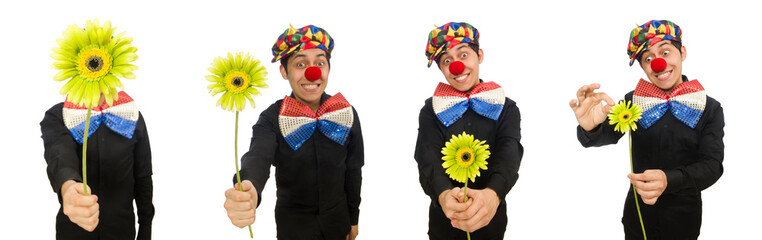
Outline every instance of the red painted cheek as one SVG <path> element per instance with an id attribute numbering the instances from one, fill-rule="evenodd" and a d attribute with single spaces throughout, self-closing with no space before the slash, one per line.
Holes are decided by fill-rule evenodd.
<path id="1" fill-rule="evenodd" d="M 449 69 L 450 73 L 454 75 L 458 75 L 462 73 L 464 71 L 465 67 L 465 65 L 460 61 L 456 61 L 449 65 Z"/>
<path id="2" fill-rule="evenodd" d="M 655 72 L 659 72 L 663 71 L 666 67 L 667 63 L 666 62 L 663 58 L 657 58 L 652 61 L 650 65 L 651 69 Z"/>
<path id="3" fill-rule="evenodd" d="M 305 71 L 305 75 L 306 79 L 310 81 L 314 81 L 320 79 L 322 75 L 322 72 L 319 67 L 314 66 L 307 68 Z"/>

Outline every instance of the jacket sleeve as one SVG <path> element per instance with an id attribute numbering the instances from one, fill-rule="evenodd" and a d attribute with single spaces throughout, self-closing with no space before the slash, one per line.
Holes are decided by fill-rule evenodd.
<path id="1" fill-rule="evenodd" d="M 519 176 L 518 172 L 523 154 L 524 149 L 520 142 L 521 136 L 520 129 L 521 131 L 520 123 L 521 119 L 518 107 L 511 101 L 511 105 L 506 104 L 506 108 L 503 112 L 503 115 L 498 124 L 495 140 L 490 146 L 492 153 L 488 162 L 488 167 L 495 169 L 487 179 L 486 187 L 494 190 L 501 199 L 505 199 L 505 197 L 515 184 Z"/>
<path id="2" fill-rule="evenodd" d="M 262 192 L 269 177 L 270 173 L 270 168 L 274 161 L 278 145 L 278 138 L 279 130 L 277 120 L 277 114 L 272 105 L 271 107 L 261 113 L 257 123 L 252 127 L 253 131 L 249 151 L 241 158 L 241 170 L 240 168 L 241 181 L 246 180 L 250 180 L 253 184 L 258 194 L 257 207 L 260 206 L 262 199 Z M 233 176 L 233 182 L 238 183 L 235 174 Z"/>
<path id="3" fill-rule="evenodd" d="M 82 183 L 80 159 L 80 153 L 78 153 L 79 145 L 75 140 L 64 123 L 62 113 L 63 103 L 59 103 L 47 111 L 43 119 L 40 123 L 44 148 L 44 157 L 47 163 L 47 172 L 50 183 L 54 192 L 58 193 L 59 202 L 61 202 L 60 188 L 62 187 L 63 183 L 69 180 L 74 180 Z"/>
<path id="4" fill-rule="evenodd" d="M 150 143 L 145 122 L 141 113 L 139 117 L 134 137 L 137 141 L 134 153 L 135 159 L 133 172 L 135 180 L 134 194 L 137 211 L 139 228 L 137 235 L 137 240 L 151 240 L 151 234 L 152 221 L 155 213 L 155 209 L 152 200 L 153 194 L 152 171 L 152 163 Z"/>
<path id="5" fill-rule="evenodd" d="M 359 206 L 361 201 L 361 197 L 362 173 L 361 168 L 364 164 L 364 152 L 363 139 L 361 127 L 357 112 L 354 111 L 354 121 L 351 129 L 349 141 L 347 145 L 347 152 L 345 180 L 345 192 L 347 196 L 347 200 L 350 217 L 350 225 L 358 225 L 359 215 Z"/>
<path id="6" fill-rule="evenodd" d="M 668 169 L 664 170 L 667 177 L 667 187 L 665 192 L 672 193 L 683 191 L 683 190 L 696 192 L 704 190 L 716 182 L 723 173 L 724 144 L 723 140 L 724 134 L 724 116 L 722 106 L 717 106 L 712 112 L 707 111 L 707 122 L 701 130 L 700 137 L 698 144 L 698 149 L 699 161 L 673 169 Z"/>
<path id="7" fill-rule="evenodd" d="M 420 183 L 425 193 L 429 195 L 435 206 L 439 206 L 438 197 L 443 192 L 454 187 L 442 167 L 441 168 L 442 158 L 441 150 L 444 146 L 445 142 L 445 138 L 438 127 L 439 123 L 430 104 L 428 99 L 427 102 L 421 111 L 419 117 L 419 121 L 418 136 L 415 150 L 414 157 L 418 164 L 419 176 Z"/>

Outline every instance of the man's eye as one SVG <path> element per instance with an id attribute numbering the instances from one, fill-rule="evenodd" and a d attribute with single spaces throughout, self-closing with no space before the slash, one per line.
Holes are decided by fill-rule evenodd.
<path id="1" fill-rule="evenodd" d="M 303 63 L 297 63 L 297 67 L 303 67 L 306 65 Z"/>
<path id="2" fill-rule="evenodd" d="M 663 55 L 665 55 L 669 54 L 669 50 L 665 50 L 663 53 Z"/>
<path id="3" fill-rule="evenodd" d="M 324 62 L 319 62 L 318 61 L 317 66 L 320 67 L 324 66 Z"/>
<path id="4" fill-rule="evenodd" d="M 444 62 L 446 64 L 448 64 L 452 61 L 449 59 L 445 59 Z"/>
<path id="5" fill-rule="evenodd" d="M 646 60 L 646 62 L 650 62 L 652 59 L 652 57 L 648 57 L 644 60 Z"/>
<path id="6" fill-rule="evenodd" d="M 468 56 L 468 54 L 466 53 L 462 53 L 461 56 L 461 58 L 464 58 Z"/>

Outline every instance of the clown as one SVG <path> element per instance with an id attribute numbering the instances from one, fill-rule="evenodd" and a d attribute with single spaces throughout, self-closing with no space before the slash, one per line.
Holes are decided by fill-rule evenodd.
<path id="1" fill-rule="evenodd" d="M 298 29 L 291 27 L 285 30 L 278 38 L 272 49 L 274 57 L 271 62 L 281 61 L 280 71 L 283 78 L 289 82 L 293 93 L 278 101 L 262 112 L 257 123 L 253 127 L 253 135 L 249 151 L 241 158 L 241 175 L 243 192 L 237 191 L 237 185 L 225 192 L 226 199 L 225 206 L 232 224 L 239 227 L 250 225 L 255 221 L 255 212 L 261 201 L 262 191 L 269 177 L 271 164 L 276 167 L 277 198 L 275 215 L 278 239 L 354 239 L 358 233 L 358 225 L 361 183 L 361 168 L 364 163 L 363 139 L 358 116 L 355 110 L 340 93 L 332 96 L 325 93 L 330 69 L 330 59 L 334 44 L 333 40 L 325 30 L 310 24 Z"/>
<path id="2" fill-rule="evenodd" d="M 718 101 L 708 96 L 698 80 L 691 80 L 682 73 L 682 62 L 686 59 L 687 53 L 681 39 L 682 32 L 679 26 L 667 20 L 652 20 L 632 30 L 627 51 L 631 65 L 637 60 L 648 80 L 640 79 L 634 90 L 625 95 L 625 100 L 631 100 L 643 108 L 643 114 L 637 131 L 632 132 L 632 154 L 634 173 L 627 175 L 639 195 L 637 200 L 641 210 L 645 232 L 648 239 L 697 239 L 700 231 L 702 206 L 701 191 L 715 183 L 723 173 L 722 163 L 724 154 L 723 132 L 724 124 L 723 110 Z M 614 102 L 606 93 L 594 91 L 600 88 L 600 84 L 589 84 L 581 87 L 577 92 L 577 98 L 570 101 L 570 106 L 575 113 L 578 123 L 577 138 L 584 147 L 599 146 L 617 143 L 624 134 L 613 130 L 614 126 L 602 123 Z M 624 208 L 622 221 L 626 239 L 644 239 L 634 200 L 634 191 L 630 188 Z"/>
<path id="3" fill-rule="evenodd" d="M 505 198 L 518 179 L 518 171 L 523 152 L 523 148 L 520 142 L 520 112 L 514 101 L 506 97 L 502 88 L 496 82 L 483 82 L 479 76 L 479 65 L 484 59 L 484 52 L 479 47 L 479 31 L 468 23 L 450 22 L 434 29 L 430 32 L 426 52 L 429 67 L 435 62 L 448 84 L 439 83 L 432 97 L 426 100 L 419 116 L 419 128 L 415 156 L 419 169 L 419 180 L 424 191 L 431 199 L 429 210 L 429 239 L 466 239 L 466 232 L 470 232 L 474 239 L 503 239 L 507 223 L 507 218 Z M 442 167 L 442 149 L 451 136 L 463 133 L 473 134 L 475 138 L 486 141 L 492 152 L 487 170 L 481 172 L 481 176 L 468 185 L 467 201 L 463 204 L 463 190 L 457 186 L 463 185 L 449 178 Z"/>

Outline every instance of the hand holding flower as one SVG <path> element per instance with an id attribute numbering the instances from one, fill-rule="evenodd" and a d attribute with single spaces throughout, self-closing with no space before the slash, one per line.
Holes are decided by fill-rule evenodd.
<path id="1" fill-rule="evenodd" d="M 62 186 L 60 190 L 62 202 L 63 213 L 68 216 L 69 220 L 89 232 L 92 232 L 97 226 L 99 222 L 99 210 L 98 197 L 95 195 L 85 195 L 85 190 L 84 185 L 73 180 L 67 180 Z"/>
<path id="2" fill-rule="evenodd" d="M 256 190 L 250 180 L 244 180 L 240 185 L 236 183 L 234 187 L 225 191 L 226 200 L 224 206 L 233 225 L 241 228 L 252 225 L 256 218 L 256 211 L 258 199 L 258 195 Z"/>
<path id="3" fill-rule="evenodd" d="M 662 170 L 656 169 L 649 169 L 640 174 L 633 174 L 635 173 L 628 174 L 628 178 L 630 178 L 630 182 L 634 185 L 638 193 L 641 197 L 644 203 L 650 205 L 654 205 L 661 194 L 666 190 L 667 184 L 667 179 L 666 175 Z"/>
<path id="4" fill-rule="evenodd" d="M 480 190 L 470 188 L 467 194 L 468 200 L 465 204 L 469 204 L 466 210 L 461 212 L 456 212 L 451 220 L 452 226 L 467 232 L 473 232 L 487 225 L 495 215 L 498 207 L 500 203 L 500 199 L 494 190 L 488 188 Z M 463 194 L 457 194 L 461 196 Z"/>

